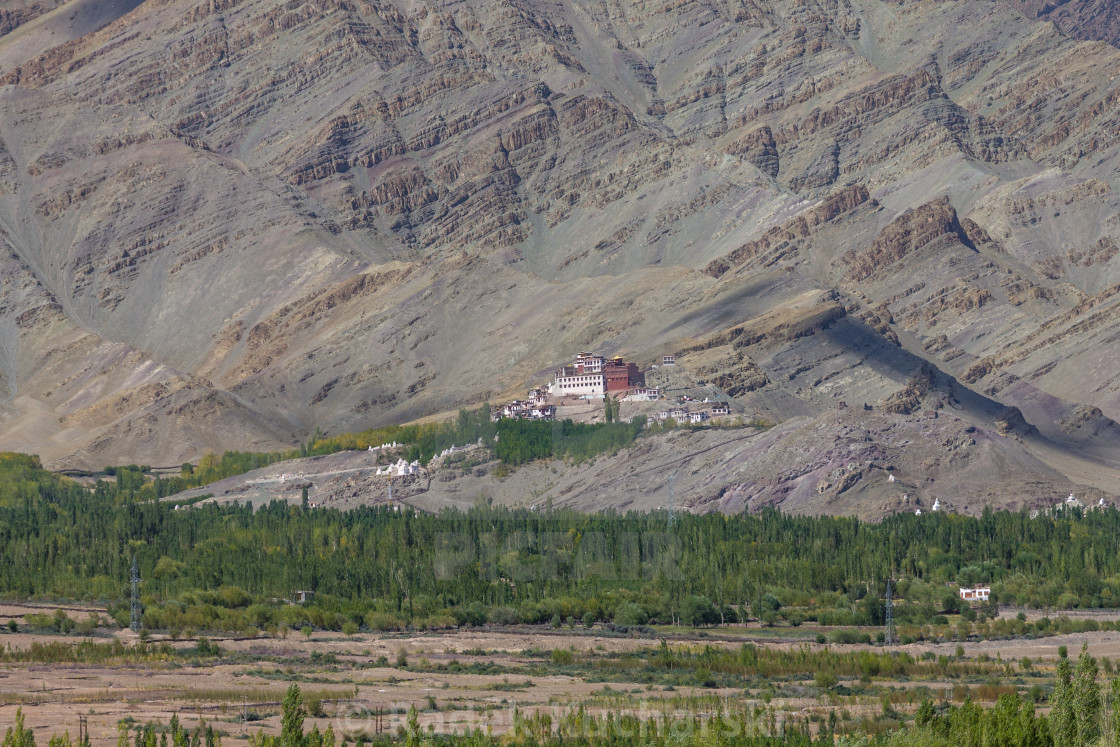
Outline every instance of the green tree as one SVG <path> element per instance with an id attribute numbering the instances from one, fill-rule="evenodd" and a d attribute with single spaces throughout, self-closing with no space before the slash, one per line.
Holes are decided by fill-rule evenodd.
<path id="1" fill-rule="evenodd" d="M 303 740 L 303 725 L 306 713 L 303 707 L 301 694 L 298 685 L 293 683 L 288 690 L 282 704 L 282 719 L 281 724 L 280 747 L 301 747 Z"/>
<path id="2" fill-rule="evenodd" d="M 645 625 L 649 620 L 649 616 L 641 606 L 632 602 L 625 602 L 616 606 L 613 617 L 613 621 L 617 624 L 630 626 Z"/>
<path id="3" fill-rule="evenodd" d="M 694 627 L 713 625 L 720 621 L 719 613 L 709 599 L 705 596 L 689 596 L 683 601 L 680 613 L 681 621 L 685 624 Z"/>
<path id="4" fill-rule="evenodd" d="M 1051 710 L 1050 717 L 1052 734 L 1055 747 L 1075 747 L 1078 731 L 1076 718 L 1070 665 L 1068 657 L 1061 657 L 1058 663 L 1055 687 L 1051 700 Z"/>
<path id="5" fill-rule="evenodd" d="M 36 747 L 32 730 L 25 728 L 22 708 L 18 708 L 16 714 L 14 727 L 9 727 L 3 740 L 2 747 Z"/>
<path id="6" fill-rule="evenodd" d="M 421 729 L 419 723 L 417 710 L 415 706 L 410 706 L 407 716 L 407 725 L 408 723 L 407 735 L 405 743 L 406 747 L 420 747 L 423 743 Z"/>
<path id="7" fill-rule="evenodd" d="M 1104 741 L 1107 747 L 1120 747 L 1120 678 L 1114 678 L 1111 682 L 1110 690 L 1107 696 L 1107 707 L 1106 712 Z"/>
<path id="8" fill-rule="evenodd" d="M 1096 742 L 1100 734 L 1101 697 L 1100 688 L 1097 682 L 1098 670 L 1096 660 L 1088 654 L 1087 642 L 1082 647 L 1078 660 L 1072 685 L 1074 709 L 1077 715 L 1077 735 L 1079 745 L 1090 745 Z"/>

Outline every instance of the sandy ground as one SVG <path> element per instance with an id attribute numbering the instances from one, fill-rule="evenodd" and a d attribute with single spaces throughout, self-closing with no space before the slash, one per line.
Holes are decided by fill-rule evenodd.
<path id="1" fill-rule="evenodd" d="M 707 689 L 614 682 L 590 682 L 561 674 L 536 677 L 515 670 L 540 663 L 526 652 L 562 648 L 586 654 L 633 651 L 658 644 L 657 638 L 618 638 L 564 630 L 481 630 L 425 634 L 362 634 L 314 633 L 309 639 L 295 632 L 284 638 L 213 638 L 226 651 L 242 654 L 245 662 L 195 665 L 188 660 L 83 665 L 14 663 L 0 666 L 0 730 L 11 724 L 19 706 L 42 741 L 54 733 L 77 733 L 79 717 L 87 718 L 93 745 L 115 745 L 119 720 L 130 717 L 135 723 L 166 722 L 175 713 L 188 727 L 203 719 L 222 732 L 224 745 L 246 745 L 250 732 L 279 732 L 279 704 L 290 681 L 298 680 L 305 696 L 322 699 L 325 716 L 306 721 L 344 733 L 397 729 L 411 705 L 421 710 L 421 723 L 444 733 L 480 726 L 500 733 L 509 728 L 514 708 L 551 713 L 555 717 L 583 702 L 594 712 L 625 710 L 650 714 L 680 708 L 681 697 L 712 703 L 753 701 L 754 693 L 741 688 Z M 1093 656 L 1120 657 L 1120 633 L 1109 631 L 1026 640 L 970 642 L 963 645 L 969 658 L 985 654 L 1012 662 L 1028 656 L 1045 670 L 1052 666 L 1062 644 L 1073 654 L 1087 641 Z M 671 644 L 735 648 L 747 639 L 778 648 L 819 645 L 789 638 L 767 641 L 759 629 L 711 629 L 702 636 L 665 634 Z M 424 669 L 451 664 L 491 664 L 515 671 L 495 674 L 446 671 L 417 672 L 391 666 L 403 648 L 411 665 Z M 81 637 L 22 633 L 0 635 L 0 645 L 15 650 L 29 648 L 33 642 L 78 641 Z M 837 707 L 809 697 L 774 699 L 778 708 L 796 712 Z M 0 604 L 0 620 L 54 610 L 42 605 Z M 927 651 L 952 655 L 957 643 L 899 646 L 917 658 Z M 848 700 L 841 705 L 855 715 L 876 713 L 880 707 L 874 698 Z M 93 640 L 107 642 L 115 635 L 131 645 L 137 638 L 130 631 L 99 631 Z M 194 647 L 195 640 L 174 641 L 157 635 L 152 638 L 179 648 Z M 371 666 L 383 655 L 390 666 Z M 322 660 L 325 655 L 337 656 L 337 664 Z M 71 607 L 72 614 L 97 608 Z"/>

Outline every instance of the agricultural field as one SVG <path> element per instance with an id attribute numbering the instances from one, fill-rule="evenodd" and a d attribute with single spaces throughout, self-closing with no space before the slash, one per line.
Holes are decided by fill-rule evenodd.
<path id="1" fill-rule="evenodd" d="M 1061 650 L 1075 656 L 1084 642 L 1107 678 L 1120 654 L 1120 631 L 1099 631 L 1042 638 L 891 645 L 835 643 L 838 631 L 812 627 L 767 629 L 742 624 L 698 630 L 668 627 L 487 627 L 425 633 L 344 633 L 304 630 L 281 636 L 172 638 L 162 634 L 142 635 L 101 625 L 84 634 L 28 632 L 28 616 L 108 619 L 103 608 L 77 607 L 60 611 L 32 605 L 0 605 L 0 625 L 15 620 L 18 632 L 4 632 L 0 684 L 0 729 L 13 724 L 18 708 L 39 739 L 65 732 L 75 736 L 84 717 L 92 745 L 116 745 L 122 722 L 133 729 L 177 720 L 188 730 L 203 722 L 227 745 L 249 744 L 255 734 L 279 735 L 283 697 L 293 682 L 300 687 L 307 713 L 304 729 L 332 730 L 339 741 L 393 736 L 405 729 L 412 708 L 423 731 L 449 735 L 478 729 L 498 735 L 511 733 L 518 719 L 547 715 L 554 723 L 577 712 L 596 719 L 608 714 L 677 719 L 747 713 L 762 734 L 794 728 L 809 732 L 869 734 L 892 730 L 912 719 L 921 702 L 990 704 L 1009 692 L 1046 710 Z M 875 630 L 843 629 L 854 638 Z"/>

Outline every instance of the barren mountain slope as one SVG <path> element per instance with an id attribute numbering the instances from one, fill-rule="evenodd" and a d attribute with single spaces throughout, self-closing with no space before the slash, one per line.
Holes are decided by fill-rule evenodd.
<path id="1" fill-rule="evenodd" d="M 670 350 L 754 410 L 778 421 L 865 402 L 901 425 L 953 399 L 968 423 L 1019 435 L 1025 448 L 1074 481 L 1120 492 L 1106 467 L 1120 453 L 1116 314 L 1120 313 L 1120 50 L 1077 41 L 1002 4 L 804 0 L 656 3 L 514 0 L 443 5 L 352 0 L 149 0 L 105 27 L 28 58 L 15 51 L 22 24 L 0 38 L 0 231 L 6 250 L 0 312 L 0 447 L 40 451 L 52 464 L 175 463 L 211 448 L 267 448 L 299 439 L 317 425 L 331 432 L 421 416 L 517 390 L 580 348 L 625 353 L 647 362 Z M 990 480 L 1017 469 L 1004 459 Z"/>
<path id="2" fill-rule="evenodd" d="M 1077 39 L 1106 41 L 1114 46 L 1120 46 L 1120 4 L 1115 0 L 1011 0 L 1011 4 L 1030 18 L 1052 22 L 1064 32 Z"/>

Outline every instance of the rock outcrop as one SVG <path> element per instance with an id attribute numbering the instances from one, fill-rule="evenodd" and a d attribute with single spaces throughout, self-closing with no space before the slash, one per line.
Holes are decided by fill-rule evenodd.
<path id="1" fill-rule="evenodd" d="M 973 1 L 872 4 L 859 0 L 587 5 L 560 0 L 441 3 L 350 0 L 27 1 L 0 15 L 0 448 L 35 449 L 52 465 L 97 466 L 116 461 L 176 464 L 212 449 L 275 448 L 296 443 L 316 427 L 332 432 L 427 416 L 523 390 L 577 350 L 592 348 L 649 362 L 672 350 L 695 375 L 770 422 L 823 417 L 845 401 L 902 424 L 948 409 L 1072 477 L 1120 491 L 1112 421 L 1120 418 L 1120 197 L 1120 49 L 1071 37 L 1031 13 L 1103 39 L 1111 26 L 1091 2 L 1013 13 L 1006 4 Z M 1100 411 L 1081 423 L 1078 406 Z"/>

